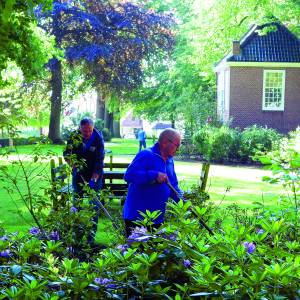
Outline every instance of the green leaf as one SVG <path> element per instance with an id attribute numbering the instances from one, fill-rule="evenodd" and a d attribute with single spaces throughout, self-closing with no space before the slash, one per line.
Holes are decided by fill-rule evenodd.
<path id="1" fill-rule="evenodd" d="M 176 300 L 181 300 L 182 299 L 180 295 L 178 294 L 176 294 L 175 299 Z"/>
<path id="2" fill-rule="evenodd" d="M 149 259 L 149 263 L 153 263 L 156 259 L 157 261 L 158 253 L 157 252 L 153 252 L 153 254 L 152 252 Z"/>
<path id="3" fill-rule="evenodd" d="M 23 276 L 24 279 L 26 279 L 31 282 L 31 281 L 35 281 L 36 280 L 34 276 L 30 275 L 31 274 L 24 273 Z"/>
<path id="4" fill-rule="evenodd" d="M 300 168 L 300 157 L 295 157 L 297 158 L 292 159 L 290 163 L 292 168 L 296 169 L 299 168 Z"/>
<path id="5" fill-rule="evenodd" d="M 2 12 L 2 16 L 1 16 L 3 21 L 6 22 L 8 21 L 12 13 L 13 9 L 13 5 L 15 4 L 16 0 L 6 0 L 5 3 L 5 7 L 3 11 Z"/>
<path id="6" fill-rule="evenodd" d="M 272 161 L 270 157 L 266 156 L 261 156 L 263 157 L 259 157 L 260 162 L 265 165 L 269 165 L 272 164 Z"/>
<path id="7" fill-rule="evenodd" d="M 196 293 L 189 295 L 192 297 L 206 296 L 215 295 L 215 296 L 219 295 L 214 292 L 198 292 L 200 293 Z"/>
<path id="8" fill-rule="evenodd" d="M 19 265 L 14 265 L 11 267 L 11 271 L 15 276 L 21 273 L 22 269 L 23 268 Z"/>
<path id="9" fill-rule="evenodd" d="M 179 284 L 175 283 L 175 286 L 180 290 L 185 293 L 186 292 L 188 288 Z"/>

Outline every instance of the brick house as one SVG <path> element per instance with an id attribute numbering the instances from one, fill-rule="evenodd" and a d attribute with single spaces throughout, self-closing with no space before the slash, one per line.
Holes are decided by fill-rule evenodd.
<path id="1" fill-rule="evenodd" d="M 257 31 L 267 26 L 253 26 L 249 31 L 240 41 L 233 41 L 232 47 L 232 51 L 227 55 L 215 66 L 215 70 L 217 77 L 217 112 L 220 120 L 225 123 L 230 122 L 231 126 L 243 128 L 256 124 L 262 126 L 274 128 L 283 133 L 293 130 L 300 125 L 300 40 L 289 31 L 283 24 L 273 23 L 272 26 L 276 26 L 277 30 L 268 32 L 266 35 L 259 35 Z"/>

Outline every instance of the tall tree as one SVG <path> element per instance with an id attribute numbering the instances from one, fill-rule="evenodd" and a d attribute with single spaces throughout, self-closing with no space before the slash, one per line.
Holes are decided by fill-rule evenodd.
<path id="1" fill-rule="evenodd" d="M 136 112 L 152 119 L 162 118 L 172 120 L 174 115 L 183 119 L 188 127 L 192 131 L 206 120 L 207 114 L 214 114 L 215 82 L 213 64 L 219 61 L 231 48 L 232 39 L 240 39 L 253 23 L 263 23 L 273 20 L 279 20 L 288 26 L 296 35 L 299 31 L 300 5 L 298 0 L 281 1 L 231 0 L 202 2 L 191 0 L 182 0 L 179 4 L 177 0 L 166 1 L 152 0 L 147 3 L 160 10 L 173 8 L 178 23 L 175 48 L 171 61 L 166 62 L 164 66 L 156 65 L 141 88 L 128 96 L 132 101 Z"/>
<path id="2" fill-rule="evenodd" d="M 43 75 L 45 71 L 44 64 L 55 54 L 54 39 L 38 27 L 33 11 L 36 5 L 42 4 L 45 10 L 50 9 L 52 0 L 30 0 L 26 1 L 6 0 L 0 1 L 0 128 L 8 131 L 10 135 L 15 131 L 17 126 L 24 123 L 26 114 L 24 104 L 22 97 L 23 96 L 22 81 L 28 82 Z"/>
<path id="3" fill-rule="evenodd" d="M 99 89 L 103 86 L 116 92 L 134 88 L 142 82 L 143 74 L 143 61 L 157 54 L 172 49 L 173 35 L 171 31 L 172 19 L 171 15 L 159 15 L 152 11 L 145 10 L 141 5 L 121 1 L 112 3 L 105 1 L 87 0 L 81 3 L 77 1 L 68 1 L 62 2 L 56 0 L 53 5 L 53 10 L 51 15 L 40 14 L 41 25 L 55 35 L 57 45 L 65 50 L 67 60 L 73 64 L 75 63 L 86 62 L 83 70 L 88 76 L 95 76 L 95 85 Z M 60 61 L 54 60 L 50 65 L 54 77 L 52 81 L 53 96 L 51 100 L 52 104 L 53 120 L 50 119 L 49 136 L 54 141 L 59 140 L 59 122 L 61 102 L 61 73 Z"/>
<path id="4" fill-rule="evenodd" d="M 142 115 L 151 120 L 168 120 L 175 124 L 179 119 L 184 119 L 189 123 L 188 127 L 192 130 L 196 125 L 205 120 L 205 114 L 201 113 L 205 107 L 206 115 L 211 112 L 209 102 L 213 99 L 214 91 L 202 74 L 197 61 L 198 54 L 195 45 L 196 36 L 195 25 L 198 15 L 195 9 L 193 0 L 176 1 L 178 0 L 169 1 L 166 7 L 166 2 L 157 0 L 153 0 L 147 4 L 162 9 L 173 9 L 176 16 L 177 24 L 177 30 L 175 48 L 171 59 L 164 61 L 164 64 L 158 64 L 153 61 L 152 68 L 148 74 L 148 80 L 144 81 L 142 88 L 136 90 L 127 96 L 132 102 L 137 113 Z M 205 106 L 204 103 L 209 103 Z"/>
<path id="5" fill-rule="evenodd" d="M 30 0 L 26 1 L 6 0 L 2 0 L 0 3 L 0 71 L 0 86 L 7 85 L 8 84 L 6 76 L 9 69 L 12 64 L 23 73 L 25 80 L 29 81 L 38 76 L 44 69 L 44 64 L 52 57 L 54 46 L 54 41 L 41 30 L 37 26 L 33 11 L 35 5 L 42 4 L 45 10 L 51 8 L 51 0 Z"/>

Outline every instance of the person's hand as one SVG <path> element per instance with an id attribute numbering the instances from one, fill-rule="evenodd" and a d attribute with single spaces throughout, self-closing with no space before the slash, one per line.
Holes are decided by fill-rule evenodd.
<path id="1" fill-rule="evenodd" d="M 157 175 L 156 181 L 159 183 L 163 183 L 168 182 L 168 178 L 167 174 L 160 172 L 158 172 L 158 177 Z"/>

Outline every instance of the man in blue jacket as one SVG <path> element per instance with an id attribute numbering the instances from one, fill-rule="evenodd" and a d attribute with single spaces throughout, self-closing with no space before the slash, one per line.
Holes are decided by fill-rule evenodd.
<path id="1" fill-rule="evenodd" d="M 138 137 L 139 145 L 139 152 L 143 149 L 141 148 L 146 148 L 146 134 L 144 130 L 142 129 L 141 128 L 138 132 L 138 136 L 136 137 Z"/>
<path id="2" fill-rule="evenodd" d="M 72 133 L 68 141 L 66 149 L 64 153 L 65 160 L 71 165 L 73 171 L 72 176 L 72 183 L 75 194 L 76 193 L 81 197 L 83 193 L 82 188 L 85 182 L 89 183 L 90 187 L 97 191 L 100 189 L 103 175 L 104 157 L 104 142 L 102 134 L 94 128 L 94 124 L 92 120 L 88 118 L 85 118 L 80 121 L 80 126 L 79 130 Z"/>
<path id="3" fill-rule="evenodd" d="M 158 228 L 164 220 L 164 216 L 166 208 L 166 203 L 169 197 L 178 202 L 178 197 L 170 189 L 166 183 L 170 182 L 173 187 L 177 190 L 179 194 L 182 194 L 178 186 L 178 182 L 174 167 L 173 157 L 180 146 L 181 138 L 179 134 L 176 130 L 170 128 L 164 130 L 160 135 L 158 141 L 153 147 L 145 149 L 138 153 L 126 171 L 124 178 L 129 184 L 127 197 L 124 205 L 123 216 L 125 224 L 126 234 L 128 237 L 136 226 L 135 221 L 143 219 L 139 212 L 145 213 L 147 209 L 152 212 L 158 210 L 162 213 L 154 221 L 154 227 Z"/>
<path id="4" fill-rule="evenodd" d="M 66 147 L 64 153 L 64 157 L 67 162 L 72 168 L 72 182 L 73 190 L 75 195 L 74 199 L 83 197 L 83 187 L 86 182 L 89 183 L 89 188 L 99 191 L 101 187 L 102 183 L 104 160 L 104 142 L 102 134 L 94 128 L 94 124 L 92 120 L 88 118 L 85 118 L 80 121 L 80 129 L 72 133 Z M 94 207 L 95 211 L 95 215 L 92 220 L 93 224 L 92 232 L 88 237 L 88 241 L 91 245 L 94 241 L 95 234 L 97 230 L 97 226 L 99 214 L 99 206 L 98 201 L 91 201 L 91 203 Z"/>

